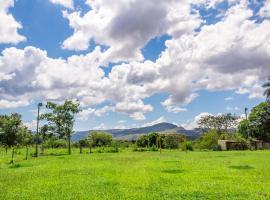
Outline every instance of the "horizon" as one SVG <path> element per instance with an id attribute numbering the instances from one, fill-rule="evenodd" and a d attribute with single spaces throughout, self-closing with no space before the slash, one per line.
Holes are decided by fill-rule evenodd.
<path id="1" fill-rule="evenodd" d="M 20 113 L 25 124 L 31 129 L 35 129 L 37 106 L 39 102 L 61 102 L 67 99 L 79 99 L 83 111 L 76 116 L 74 131 L 101 129 L 126 129 L 164 122 L 172 123 L 190 130 L 195 128 L 200 117 L 208 114 L 231 113 L 242 117 L 245 108 L 250 109 L 264 100 L 262 85 L 270 74 L 270 1 L 232 0 L 215 0 L 211 1 L 201 0 L 188 1 L 168 0 L 157 4 L 152 0 L 145 2 L 141 0 L 115 2 L 114 5 L 103 0 L 84 1 L 62 0 L 41 0 L 23 1 L 5 0 L 0 3 L 0 15 L 4 17 L 0 22 L 0 89 L 0 114 Z M 43 106 L 41 112 L 45 111 Z"/>

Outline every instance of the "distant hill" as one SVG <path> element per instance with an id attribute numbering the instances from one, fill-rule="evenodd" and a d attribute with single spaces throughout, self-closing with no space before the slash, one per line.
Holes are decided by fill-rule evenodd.
<path id="1" fill-rule="evenodd" d="M 189 130 L 184 129 L 183 127 L 179 127 L 173 124 L 163 122 L 165 123 L 161 123 L 150 126 L 138 128 L 124 129 L 117 129 L 101 130 L 97 130 L 79 131 L 72 135 L 72 141 L 77 141 L 81 139 L 86 138 L 89 132 L 94 131 L 99 131 L 106 132 L 112 134 L 114 138 L 119 139 L 133 140 L 137 139 L 140 135 L 144 134 L 148 134 L 150 132 L 171 133 L 180 133 L 187 136 L 187 138 L 191 139 L 195 139 L 199 137 L 201 133 L 199 129 Z"/>

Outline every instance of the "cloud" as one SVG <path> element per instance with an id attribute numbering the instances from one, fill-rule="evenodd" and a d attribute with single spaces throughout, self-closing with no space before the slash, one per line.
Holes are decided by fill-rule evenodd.
<path id="1" fill-rule="evenodd" d="M 226 101 L 232 101 L 233 99 L 233 97 L 227 97 L 223 99 Z"/>
<path id="2" fill-rule="evenodd" d="M 145 105 L 142 100 L 138 100 L 137 102 L 120 102 L 115 105 L 115 111 L 121 113 L 129 114 L 129 116 L 135 120 L 144 120 L 145 118 L 144 113 L 150 112 L 154 109 L 153 108 L 151 105 Z"/>
<path id="3" fill-rule="evenodd" d="M 74 4 L 73 0 L 49 0 L 51 3 L 60 5 L 66 8 L 73 9 L 74 8 Z"/>
<path id="4" fill-rule="evenodd" d="M 142 127 L 152 126 L 160 123 L 167 122 L 167 120 L 163 117 L 159 117 L 159 118 L 153 121 L 143 124 Z"/>
<path id="5" fill-rule="evenodd" d="M 259 14 L 261 17 L 270 18 L 270 1 L 265 1 L 264 4 L 264 6 L 260 9 Z"/>
<path id="6" fill-rule="evenodd" d="M 19 107 L 25 107 L 29 105 L 30 104 L 27 100 L 23 101 L 25 100 L 14 101 L 10 101 L 2 99 L 1 101 L 0 99 L 0 109 L 11 109 Z"/>
<path id="7" fill-rule="evenodd" d="M 66 11 L 62 14 L 68 19 L 70 26 L 75 33 L 64 41 L 63 48 L 80 50 L 87 49 L 91 40 L 103 47 L 97 46 L 93 51 L 80 55 L 71 56 L 65 59 L 48 57 L 46 50 L 28 46 L 23 49 L 19 49 L 15 47 L 4 49 L 0 57 L 0 99 L 11 102 L 18 101 L 29 101 L 38 99 L 54 101 L 62 101 L 66 99 L 78 99 L 85 110 L 82 119 L 92 115 L 97 116 L 106 113 L 106 109 L 96 111 L 95 106 L 107 101 L 113 107 L 112 111 L 126 114 L 136 120 L 144 120 L 146 113 L 153 111 L 153 105 L 143 103 L 145 99 L 156 94 L 165 94 L 169 97 L 161 104 L 170 112 L 176 113 L 184 110 L 183 106 L 188 104 L 198 97 L 198 93 L 202 90 L 213 91 L 233 91 L 243 94 L 248 94 L 250 98 L 262 97 L 261 81 L 270 74 L 269 64 L 270 60 L 270 20 L 266 18 L 256 21 L 253 12 L 245 1 L 230 1 L 230 6 L 224 13 L 219 21 L 212 24 L 204 23 L 197 8 L 193 4 L 198 3 L 206 8 L 217 9 L 220 1 L 211 2 L 202 0 L 195 0 L 192 5 L 189 1 L 181 2 L 177 0 L 163 1 L 157 5 L 156 1 L 150 0 L 146 3 L 141 0 L 116 1 L 100 0 L 90 0 L 86 2 L 92 8 L 84 15 L 76 11 Z M 165 50 L 161 53 L 156 61 L 144 60 L 140 50 L 152 39 L 166 34 L 172 36 L 165 43 Z M 122 61 L 112 67 L 107 76 L 102 67 L 108 62 Z"/>
<path id="8" fill-rule="evenodd" d="M 64 41 L 62 46 L 64 49 L 75 50 L 79 51 L 88 49 L 91 40 L 95 40 L 95 43 L 104 45 L 108 47 L 105 56 L 108 61 L 118 62 L 119 61 L 143 61 L 143 56 L 140 49 L 144 47 L 150 39 L 160 36 L 167 33 L 174 35 L 181 35 L 192 31 L 199 26 L 200 22 L 198 15 L 191 13 L 191 5 L 186 2 L 188 1 L 182 1 L 180 6 L 179 1 L 171 0 L 159 2 L 158 5 L 155 0 L 148 0 L 147 2 L 142 0 L 122 0 L 118 1 L 98 0 L 86 0 L 87 3 L 91 9 L 84 15 L 77 11 L 69 13 L 70 12 L 63 12 L 63 16 L 68 19 L 70 27 L 74 30 L 74 33 Z"/>
<path id="9" fill-rule="evenodd" d="M 185 112 L 188 110 L 186 108 L 182 108 L 177 106 L 167 106 L 166 109 L 169 113 L 173 113 L 176 114 L 181 112 Z"/>
<path id="10" fill-rule="evenodd" d="M 181 124 L 181 126 L 188 130 L 192 130 L 196 128 L 198 128 L 198 123 L 201 118 L 209 115 L 214 115 L 212 114 L 207 112 L 203 112 L 201 113 L 194 117 L 195 118 L 191 121 L 187 121 L 186 123 Z"/>
<path id="11" fill-rule="evenodd" d="M 113 111 L 113 107 L 109 106 L 105 106 L 99 109 L 91 108 L 89 108 L 85 109 L 80 112 L 77 116 L 79 120 L 83 120 L 84 121 L 88 120 L 91 116 L 101 117 L 105 114 L 111 111 Z"/>
<path id="12" fill-rule="evenodd" d="M 106 128 L 105 124 L 103 123 L 102 123 L 97 126 L 92 129 L 94 130 L 105 130 Z"/>
<path id="13" fill-rule="evenodd" d="M 0 44 L 17 44 L 26 40 L 27 39 L 23 36 L 19 34 L 18 30 L 22 28 L 22 25 L 14 19 L 14 17 L 9 12 L 9 8 L 14 6 L 14 0 L 5 0 L 0 2 Z"/>

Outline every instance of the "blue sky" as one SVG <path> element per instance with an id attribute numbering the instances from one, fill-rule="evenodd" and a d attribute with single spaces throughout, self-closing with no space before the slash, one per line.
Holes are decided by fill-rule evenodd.
<path id="1" fill-rule="evenodd" d="M 35 125 L 36 103 L 49 101 L 60 102 L 66 99 L 79 99 L 83 110 L 77 117 L 74 130 L 85 130 L 95 128 L 120 128 L 137 127 L 165 121 L 191 128 L 196 127 L 196 117 L 204 113 L 218 114 L 231 112 L 239 115 L 243 114 L 245 107 L 251 108 L 263 100 L 261 84 L 270 73 L 270 1 L 224 0 L 204 0 L 186 1 L 168 0 L 157 5 L 154 0 L 147 3 L 141 0 L 115 2 L 113 6 L 109 1 L 101 0 L 88 1 L 80 0 L 4 0 L 0 6 L 0 16 L 4 16 L 0 23 L 0 59 L 0 114 L 8 114 L 14 112 L 22 113 L 23 120 L 31 129 Z"/>

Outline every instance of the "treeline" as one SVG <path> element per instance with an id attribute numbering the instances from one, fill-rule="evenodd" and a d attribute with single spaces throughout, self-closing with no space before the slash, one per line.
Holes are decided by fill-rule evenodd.
<path id="1" fill-rule="evenodd" d="M 257 140 L 270 141 L 270 101 L 266 101 L 261 103 L 253 108 L 248 116 L 246 116 L 246 119 L 242 119 L 234 115 L 230 114 L 224 114 L 216 116 L 209 115 L 202 117 L 199 121 L 199 125 L 202 131 L 203 131 L 202 136 L 198 140 L 194 142 L 194 148 L 201 149 L 220 150 L 221 147 L 218 144 L 218 140 L 231 140 L 242 143 L 244 148 L 248 149 L 251 148 L 252 141 Z"/>

